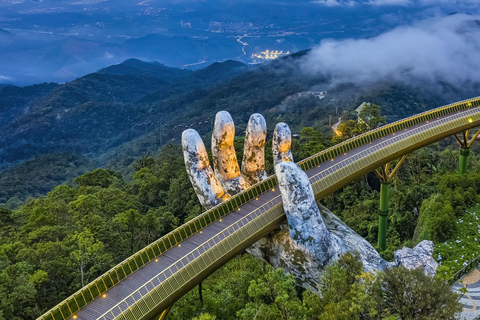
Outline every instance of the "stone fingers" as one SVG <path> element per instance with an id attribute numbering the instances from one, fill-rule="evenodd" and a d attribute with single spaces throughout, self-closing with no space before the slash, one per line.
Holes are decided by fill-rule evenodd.
<path id="1" fill-rule="evenodd" d="M 241 172 L 244 177 L 251 186 L 267 178 L 267 174 L 265 170 L 265 163 L 264 150 L 267 128 L 265 118 L 260 114 L 256 113 L 251 116 L 247 125 L 244 148 Z"/>
<path id="2" fill-rule="evenodd" d="M 309 180 L 305 172 L 293 162 L 288 161 L 277 164 L 275 169 L 283 202 L 283 205 L 287 218 L 290 236 L 294 240 L 306 247 L 313 253 L 316 259 L 321 263 L 328 261 L 332 258 L 337 256 L 345 250 L 344 246 L 341 240 L 327 229 L 315 200 L 314 194 Z"/>
<path id="3" fill-rule="evenodd" d="M 291 144 L 292 138 L 290 129 L 287 124 L 283 123 L 278 123 L 275 128 L 273 136 L 272 147 L 273 158 L 275 171 L 276 172 L 277 165 L 282 162 L 293 162 L 293 158 L 291 150 Z"/>
<path id="4" fill-rule="evenodd" d="M 203 142 L 197 131 L 189 129 L 182 132 L 182 146 L 187 173 L 202 206 L 209 209 L 231 197 L 224 189 L 215 175 L 209 163 L 208 156 Z"/>
<path id="5" fill-rule="evenodd" d="M 246 189 L 250 186 L 241 174 L 240 169 L 238 164 L 234 147 L 234 143 L 235 129 L 233 120 L 230 114 L 225 111 L 219 111 L 216 115 L 213 133 L 212 136 L 212 147 L 213 165 L 215 174 L 227 192 L 233 195 L 238 193 Z"/>

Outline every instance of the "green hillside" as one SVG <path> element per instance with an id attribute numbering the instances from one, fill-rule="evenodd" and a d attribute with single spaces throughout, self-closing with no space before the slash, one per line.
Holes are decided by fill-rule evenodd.
<path id="1" fill-rule="evenodd" d="M 193 128 L 206 137 L 207 145 L 215 113 L 221 110 L 228 110 L 235 120 L 237 133 L 241 136 L 251 113 L 261 112 L 267 120 L 270 137 L 276 122 L 287 122 L 296 134 L 304 127 L 315 127 L 328 137 L 332 133 L 328 123 L 347 110 L 347 117 L 354 117 L 348 113 L 364 101 L 369 101 L 381 106 L 384 116 L 389 122 L 456 100 L 468 97 L 470 93 L 442 87 L 442 93 L 427 86 L 420 88 L 397 83 L 378 83 L 361 86 L 350 84 L 332 84 L 329 79 L 319 76 L 308 76 L 298 68 L 298 61 L 306 52 L 296 54 L 257 66 L 249 66 L 233 61 L 213 64 L 201 70 L 191 71 L 167 67 L 160 64 L 131 59 L 120 64 L 108 67 L 65 84 L 46 84 L 24 87 L 7 86 L 0 90 L 0 121 L 3 125 L 3 133 L 0 137 L 0 172 L 27 162 L 25 166 L 36 165 L 36 157 L 56 153 L 68 154 L 73 157 L 86 157 L 99 166 L 107 166 L 131 176 L 131 164 L 143 154 L 156 154 L 161 147 L 168 143 L 178 144 L 183 130 Z M 20 199 L 45 193 L 47 182 L 36 190 L 22 192 Z M 8 195 L 18 194 L 6 186 L 0 204 L 8 201 Z M 320 99 L 309 93 L 326 90 L 324 98 Z M 72 177 L 65 175 L 59 180 L 66 181 Z M 21 178 L 30 179 L 20 174 Z"/>

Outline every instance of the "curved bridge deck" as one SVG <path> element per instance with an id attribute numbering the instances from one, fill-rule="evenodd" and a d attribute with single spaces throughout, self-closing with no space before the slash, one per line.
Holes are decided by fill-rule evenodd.
<path id="1" fill-rule="evenodd" d="M 235 206 L 219 218 L 196 231 L 127 276 L 106 291 L 104 297 L 100 296 L 81 306 L 78 302 L 79 293 L 56 307 L 60 310 L 56 317 L 53 310 L 38 319 L 59 320 L 58 314 L 62 315 L 59 319 L 99 319 L 103 320 L 124 319 L 129 320 L 150 319 L 158 315 L 206 277 L 244 249 L 279 226 L 285 218 L 279 189 L 275 187 L 276 179 L 272 177 L 267 190 L 246 200 L 239 206 Z M 328 160 L 316 160 L 315 156 L 305 160 L 301 165 L 310 167 L 306 172 L 311 182 L 316 197 L 321 198 L 338 189 L 354 179 L 391 160 L 455 133 L 480 125 L 480 98 L 463 103 L 469 106 L 457 111 L 412 125 L 378 137 L 367 139 L 361 136 L 354 138 L 362 143 L 349 151 L 347 142 L 336 146 L 338 155 Z M 322 153 L 329 155 L 328 150 Z"/>

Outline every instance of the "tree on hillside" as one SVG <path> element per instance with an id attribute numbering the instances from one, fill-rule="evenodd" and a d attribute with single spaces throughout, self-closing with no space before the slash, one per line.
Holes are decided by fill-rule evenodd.
<path id="1" fill-rule="evenodd" d="M 258 279 L 251 281 L 248 290 L 249 301 L 244 308 L 237 312 L 238 319 L 265 319 L 263 320 L 276 319 L 288 320 L 301 319 L 305 316 L 306 310 L 296 293 L 295 286 L 295 279 L 291 276 L 285 275 L 282 269 L 273 269 L 268 266 L 267 271 L 263 276 Z"/>
<path id="2" fill-rule="evenodd" d="M 385 272 L 379 274 L 377 282 L 377 293 L 381 298 L 382 305 L 393 314 L 397 314 L 401 320 L 454 320 L 456 313 L 460 312 L 462 308 L 458 301 L 458 296 L 453 292 L 448 284 L 444 281 L 424 274 L 422 269 L 409 270 L 403 267 L 387 269 Z"/>
<path id="3" fill-rule="evenodd" d="M 88 229 L 84 229 L 81 233 L 76 232 L 74 236 L 72 237 L 74 249 L 70 255 L 77 265 L 80 273 L 82 287 L 84 286 L 86 281 L 88 281 L 90 276 L 96 271 L 101 270 L 102 265 L 111 264 L 112 258 L 110 254 L 104 254 L 104 245 L 101 241 L 94 239 L 93 234 Z"/>
<path id="4" fill-rule="evenodd" d="M 121 173 L 110 170 L 104 169 L 96 169 L 91 172 L 89 172 L 74 179 L 75 182 L 80 186 L 99 186 L 103 188 L 107 188 L 110 185 L 115 182 L 120 182 L 122 179 Z"/>
<path id="5" fill-rule="evenodd" d="M 318 319 L 345 320 L 399 320 L 453 320 L 456 313 L 462 310 L 458 301 L 458 296 L 452 292 L 445 281 L 426 275 L 421 269 L 409 270 L 403 267 L 387 269 L 383 272 L 379 271 L 376 275 L 363 272 L 363 266 L 358 255 L 347 252 L 334 264 L 328 267 L 322 278 L 322 287 L 319 297 L 308 291 L 303 293 L 303 301 L 308 310 L 307 315 L 308 320 Z"/>
<path id="6" fill-rule="evenodd" d="M 300 146 L 301 144 L 299 155 L 301 159 L 303 159 L 315 154 L 325 149 L 325 145 L 323 143 L 323 138 L 321 132 L 310 127 L 306 127 L 301 130 L 300 137 Z"/>
<path id="7" fill-rule="evenodd" d="M 358 115 L 359 118 L 362 119 L 367 126 L 369 131 L 370 130 L 371 130 L 386 124 L 386 122 L 385 118 L 381 116 L 381 107 L 375 104 L 367 104 L 360 112 Z"/>

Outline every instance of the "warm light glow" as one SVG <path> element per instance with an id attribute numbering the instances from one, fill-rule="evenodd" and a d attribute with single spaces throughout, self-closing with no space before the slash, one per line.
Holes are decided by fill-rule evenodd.
<path id="1" fill-rule="evenodd" d="M 334 161 L 333 157 L 331 160 L 332 161 Z"/>
<path id="2" fill-rule="evenodd" d="M 251 58 L 255 58 L 267 60 L 272 60 L 278 58 L 278 57 L 290 54 L 290 53 L 288 50 L 285 54 L 283 51 L 274 50 L 276 51 L 271 50 L 273 51 L 266 50 L 266 51 L 258 53 L 253 53 L 251 56 Z"/>
<path id="3" fill-rule="evenodd" d="M 104 294 L 103 293 L 102 298 L 106 298 L 106 294 Z"/>
<path id="4" fill-rule="evenodd" d="M 256 197 L 256 200 L 258 200 L 258 197 Z"/>
<path id="5" fill-rule="evenodd" d="M 272 187 L 272 191 L 275 191 L 274 187 L 273 189 Z"/>
<path id="6" fill-rule="evenodd" d="M 238 208 L 238 211 L 240 211 L 240 208 Z"/>
<path id="7" fill-rule="evenodd" d="M 73 319 L 77 319 L 77 315 L 73 315 Z"/>
<path id="8" fill-rule="evenodd" d="M 155 259 L 155 262 L 158 262 L 158 259 Z"/>
<path id="9" fill-rule="evenodd" d="M 181 247 L 181 244 L 179 244 L 178 247 Z"/>
<path id="10" fill-rule="evenodd" d="M 222 220 L 223 219 L 218 220 L 221 222 Z"/>
<path id="11" fill-rule="evenodd" d="M 201 235 L 203 232 L 204 231 L 200 231 Z"/>
<path id="12" fill-rule="evenodd" d="M 472 117 L 471 119 L 470 117 L 468 120 L 469 123 L 472 123 L 473 121 Z"/>

